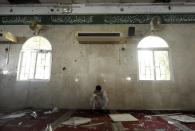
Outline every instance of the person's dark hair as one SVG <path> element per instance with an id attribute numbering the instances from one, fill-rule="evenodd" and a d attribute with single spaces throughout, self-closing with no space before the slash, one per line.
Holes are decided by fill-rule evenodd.
<path id="1" fill-rule="evenodd" d="M 101 90 L 101 86 L 99 85 L 97 85 L 96 88 L 96 90 L 100 91 Z"/>

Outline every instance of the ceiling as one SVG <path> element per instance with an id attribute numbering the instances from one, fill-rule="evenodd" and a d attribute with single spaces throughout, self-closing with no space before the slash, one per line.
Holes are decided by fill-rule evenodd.
<path id="1" fill-rule="evenodd" d="M 75 4 L 92 3 L 165 3 L 174 2 L 172 3 L 177 2 L 193 2 L 193 0 L 0 0 L 0 4 L 47 4 L 58 3 L 71 4 Z"/>

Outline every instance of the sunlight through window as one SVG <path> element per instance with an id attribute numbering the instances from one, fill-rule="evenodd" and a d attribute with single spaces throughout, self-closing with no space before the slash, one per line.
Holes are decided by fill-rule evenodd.
<path id="1" fill-rule="evenodd" d="M 170 72 L 169 63 L 168 48 L 168 44 L 162 38 L 154 36 L 148 36 L 140 41 L 138 45 L 138 53 L 139 71 L 139 79 L 142 80 L 170 80 Z"/>
<path id="2" fill-rule="evenodd" d="M 17 80 L 48 80 L 50 79 L 51 61 L 51 52 L 52 48 L 50 42 L 46 39 L 43 37 L 39 36 L 35 36 L 27 40 L 24 44 L 21 51 L 20 52 L 20 56 L 19 60 L 17 76 Z"/>

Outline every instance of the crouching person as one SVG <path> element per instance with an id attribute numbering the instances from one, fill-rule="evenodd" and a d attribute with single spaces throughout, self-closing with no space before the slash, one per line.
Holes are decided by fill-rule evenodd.
<path id="1" fill-rule="evenodd" d="M 106 91 L 102 89 L 103 88 L 99 85 L 97 85 L 91 97 L 90 102 L 91 108 L 94 109 L 101 110 L 106 108 L 104 107 L 106 107 L 108 103 L 108 99 Z"/>

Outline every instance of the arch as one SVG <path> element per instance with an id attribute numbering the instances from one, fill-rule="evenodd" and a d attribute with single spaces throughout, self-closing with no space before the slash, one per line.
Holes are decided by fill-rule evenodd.
<path id="1" fill-rule="evenodd" d="M 41 36 L 35 36 L 30 38 L 23 44 L 22 49 L 23 50 L 52 50 L 52 48 L 50 42 L 45 38 Z"/>
<path id="2" fill-rule="evenodd" d="M 148 36 L 144 38 L 139 42 L 139 43 L 137 47 L 138 48 L 168 48 L 169 46 L 165 40 L 157 36 Z"/>
<path id="3" fill-rule="evenodd" d="M 27 40 L 22 47 L 22 51 L 21 49 L 20 54 L 18 65 L 17 80 L 21 81 L 30 80 L 50 80 L 51 69 L 52 55 L 52 47 L 49 41 L 45 38 L 41 36 L 36 36 L 32 37 Z"/>

